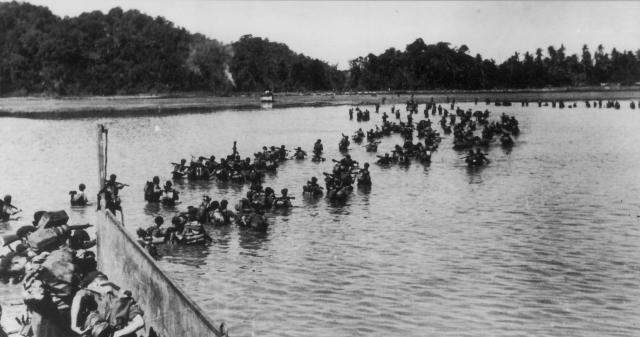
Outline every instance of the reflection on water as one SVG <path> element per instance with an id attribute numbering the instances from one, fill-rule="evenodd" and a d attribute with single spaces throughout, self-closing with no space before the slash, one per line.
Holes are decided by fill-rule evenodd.
<path id="1" fill-rule="evenodd" d="M 261 250 L 264 244 L 268 244 L 269 241 L 268 234 L 269 233 L 257 232 L 249 230 L 239 230 L 239 246 L 245 249 L 245 253 L 250 255 L 259 256 Z"/>
<path id="2" fill-rule="evenodd" d="M 312 177 L 331 170 L 341 133 L 350 134 L 361 126 L 365 131 L 380 121 L 380 115 L 373 114 L 371 123 L 348 121 L 347 107 L 236 111 L 156 117 L 47 121 L 4 118 L 0 126 L 0 150 L 9 160 L 0 161 L 0 185 L 24 211 L 23 221 L 0 225 L 0 234 L 30 222 L 34 210 L 67 208 L 74 223 L 94 222 L 94 208 L 68 209 L 68 193 L 83 181 L 90 197 L 96 191 L 95 124 L 105 122 L 110 130 L 109 172 L 117 173 L 119 180 L 132 185 L 122 192 L 126 224 L 131 229 L 150 226 L 157 215 L 170 218 L 190 205 L 198 205 L 205 193 L 215 200 L 228 199 L 232 205 L 247 193 L 247 186 L 215 181 L 173 181 L 182 202 L 173 208 L 143 202 L 143 184 L 157 174 L 163 180 L 170 179 L 171 163 L 191 156 L 228 154 L 235 139 L 243 156 L 249 156 L 265 145 L 300 146 L 309 151 L 318 137 L 324 142 L 327 162 L 288 161 L 266 179 L 266 186 L 289 189 L 295 207 L 269 215 L 270 231 L 260 234 L 231 227 L 207 228 L 214 242 L 198 247 L 165 246 L 159 248 L 161 266 L 217 321 L 226 320 L 233 336 L 514 336 L 637 336 L 640 313 L 640 226 L 639 219 L 640 167 L 640 114 L 633 110 L 525 108 L 490 107 L 494 117 L 505 111 L 518 117 L 522 132 L 512 150 L 496 146 L 485 150 L 492 162 L 488 167 L 467 169 L 462 152 L 452 151 L 452 137 L 446 134 L 430 165 L 387 166 L 371 165 L 372 188 L 355 188 L 344 204 L 301 195 L 302 185 Z M 351 152 L 356 161 L 374 163 L 377 155 L 355 146 Z M 384 137 L 378 153 L 389 152 L 401 137 Z M 2 302 L 17 296 L 15 291 L 0 287 Z"/>
<path id="3" fill-rule="evenodd" d="M 230 245 L 232 239 L 232 228 L 229 226 L 220 226 L 222 227 L 206 228 L 209 234 L 213 241 L 213 244 L 217 246 L 220 250 L 227 251 Z"/>
<path id="4" fill-rule="evenodd" d="M 207 257 L 210 252 L 208 245 L 196 245 L 188 246 L 173 244 L 166 244 L 164 245 L 159 245 L 158 253 L 162 256 L 163 262 L 166 262 L 184 265 L 191 268 L 206 268 Z"/>
<path id="5" fill-rule="evenodd" d="M 161 207 L 165 208 L 169 207 L 166 205 L 162 205 L 159 203 L 148 203 L 144 205 L 144 213 L 145 215 L 149 215 L 151 216 L 159 213 L 161 208 Z"/>
<path id="6" fill-rule="evenodd" d="M 482 172 L 485 168 L 486 167 L 478 166 L 473 166 L 471 167 L 465 167 L 468 176 L 468 180 L 469 184 L 478 184 L 482 183 Z"/>

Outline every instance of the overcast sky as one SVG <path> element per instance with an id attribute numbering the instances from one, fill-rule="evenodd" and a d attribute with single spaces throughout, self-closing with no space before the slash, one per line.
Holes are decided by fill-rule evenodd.
<path id="1" fill-rule="evenodd" d="M 569 54 L 578 53 L 585 42 L 593 51 L 601 42 L 608 51 L 612 46 L 622 50 L 640 50 L 640 2 L 593 2 L 533 1 L 515 2 L 499 1 L 447 2 L 315 1 L 258 1 L 242 2 L 175 0 L 29 0 L 29 2 L 49 7 L 53 13 L 62 16 L 76 16 L 83 12 L 98 10 L 106 12 L 111 8 L 118 6 L 124 9 L 136 9 L 153 16 L 162 16 L 192 32 L 198 32 L 226 43 L 232 42 L 246 33 L 285 43 L 294 51 L 338 65 L 342 69 L 346 69 L 351 59 L 371 53 L 379 54 L 391 46 L 400 50 L 420 36 L 427 44 L 445 41 L 455 46 L 466 44 L 474 56 L 478 52 L 485 58 L 493 58 L 500 63 L 515 52 L 535 51 L 539 46 L 545 50 L 547 46 L 564 44 Z"/>

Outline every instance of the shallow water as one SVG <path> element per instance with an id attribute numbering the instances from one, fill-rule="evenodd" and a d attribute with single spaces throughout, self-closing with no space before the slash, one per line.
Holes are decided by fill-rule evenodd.
<path id="1" fill-rule="evenodd" d="M 214 243 L 208 246 L 163 249 L 160 263 L 216 322 L 225 321 L 234 336 L 640 336 L 640 224 L 637 197 L 640 193 L 640 132 L 640 113 L 622 101 L 623 109 L 559 109 L 531 107 L 488 107 L 496 119 L 503 111 L 518 117 L 522 132 L 511 152 L 495 146 L 487 151 L 492 162 L 487 168 L 468 170 L 460 158 L 464 153 L 451 150 L 452 138 L 446 135 L 430 166 L 413 163 L 408 167 L 370 167 L 374 185 L 370 191 L 355 190 L 345 205 L 333 205 L 324 199 L 313 201 L 302 198 L 301 187 L 310 177 L 331 169 L 331 162 L 289 161 L 265 181 L 277 191 L 285 187 L 297 198 L 291 211 L 272 215 L 273 225 L 265 235 L 248 234 L 233 228 L 214 230 Z M 183 202 L 175 210 L 144 203 L 142 190 L 145 181 L 156 175 L 168 180 L 171 162 L 194 155 L 227 155 L 235 139 L 244 157 L 267 145 L 303 146 L 309 153 L 316 138 L 322 138 L 327 158 L 340 158 L 337 148 L 341 133 L 350 134 L 359 127 L 369 128 L 381 120 L 375 113 L 367 124 L 348 120 L 346 107 L 243 111 L 118 119 L 36 120 L 3 118 L 0 127 L 0 185 L 25 212 L 25 221 L 0 225 L 0 233 L 27 222 L 35 210 L 68 208 L 68 192 L 84 181 L 91 196 L 97 189 L 95 125 L 104 122 L 109 129 L 109 172 L 118 174 L 118 180 L 130 184 L 122 193 L 127 228 L 148 227 L 157 213 L 169 218 L 177 210 L 199 203 L 203 194 L 233 203 L 246 193 L 246 186 L 184 181 L 176 184 Z M 94 221 L 93 208 L 70 210 L 74 222 Z M 351 155 L 360 162 L 374 161 L 374 155 L 352 143 Z M 388 151 L 400 140 L 398 136 L 384 138 L 378 152 Z M 6 287 L 0 291 L 3 301 L 13 298 Z"/>

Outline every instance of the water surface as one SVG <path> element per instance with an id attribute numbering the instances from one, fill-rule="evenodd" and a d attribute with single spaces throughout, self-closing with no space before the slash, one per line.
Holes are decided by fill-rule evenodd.
<path id="1" fill-rule="evenodd" d="M 489 107 L 495 119 L 503 112 L 517 116 L 522 132 L 511 152 L 495 146 L 488 150 L 491 165 L 479 170 L 467 170 L 459 152 L 451 150 L 452 138 L 446 135 L 430 166 L 414 163 L 408 167 L 370 168 L 374 185 L 370 191 L 356 190 L 345 205 L 334 205 L 323 199 L 313 201 L 302 198 L 301 187 L 309 178 L 331 169 L 331 162 L 287 161 L 276 173 L 267 177 L 265 186 L 288 189 L 297 198 L 291 211 L 272 215 L 273 224 L 267 234 L 251 234 L 232 228 L 213 230 L 214 243 L 207 246 L 163 249 L 160 263 L 216 322 L 225 320 L 234 336 L 640 336 L 640 236 L 637 197 L 640 193 L 640 114 L 623 101 L 621 110 L 520 107 Z M 368 124 L 348 120 L 348 106 L 223 112 L 172 116 L 115 119 L 36 120 L 3 118 L 0 127 L 0 179 L 1 193 L 12 193 L 15 203 L 26 211 L 23 223 L 0 224 L 0 232 L 18 228 L 38 209 L 68 209 L 68 192 L 84 181 L 91 196 L 97 189 L 95 125 L 103 122 L 109 129 L 109 172 L 118 174 L 118 180 L 132 185 L 122 192 L 126 226 L 132 229 L 149 226 L 157 214 L 168 217 L 190 205 L 199 203 L 204 194 L 234 202 L 247 192 L 246 186 L 185 181 L 177 184 L 183 203 L 173 210 L 143 202 L 143 183 L 155 175 L 168 180 L 171 162 L 194 155 L 228 154 L 235 139 L 243 156 L 250 156 L 264 145 L 300 146 L 309 151 L 317 138 L 323 139 L 327 158 L 340 158 L 337 149 L 340 133 L 351 134 L 359 127 L 370 128 L 381 120 L 375 113 Z M 71 210 L 73 222 L 95 221 L 94 209 Z M 361 162 L 374 162 L 374 155 L 352 143 L 352 157 Z M 379 151 L 389 151 L 401 138 L 395 136 L 384 138 Z M 0 293 L 5 300 L 13 298 L 6 287 Z"/>

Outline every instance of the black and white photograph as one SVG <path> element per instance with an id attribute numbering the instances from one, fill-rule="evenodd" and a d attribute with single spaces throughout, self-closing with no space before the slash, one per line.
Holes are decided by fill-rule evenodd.
<path id="1" fill-rule="evenodd" d="M 0 0 L 0 337 L 640 337 L 640 1 L 410 1 Z"/>

